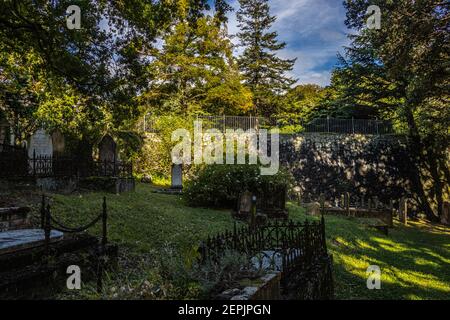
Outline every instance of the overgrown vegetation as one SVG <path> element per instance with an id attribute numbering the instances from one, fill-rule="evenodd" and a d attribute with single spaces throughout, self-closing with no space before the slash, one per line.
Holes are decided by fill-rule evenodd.
<path id="1" fill-rule="evenodd" d="M 174 283 L 174 275 L 168 276 L 161 268 L 161 259 L 165 260 L 164 265 L 172 264 L 177 260 L 185 263 L 195 257 L 193 249 L 202 239 L 233 227 L 233 222 L 229 210 L 215 210 L 186 207 L 180 197 L 152 193 L 152 187 L 145 185 L 138 185 L 135 193 L 107 196 L 109 211 L 109 239 L 120 246 L 119 269 L 109 274 L 105 282 L 105 291 L 100 295 L 95 292 L 95 283 L 83 283 L 83 290 L 79 292 L 65 292 L 59 297 L 68 298 L 136 298 L 158 299 L 198 297 L 201 293 L 198 281 L 187 281 L 187 286 L 179 287 Z M 450 231 L 448 227 L 435 225 L 422 221 L 410 222 L 407 227 L 397 223 L 388 237 L 359 223 L 357 220 L 338 217 L 326 216 L 327 245 L 334 259 L 336 298 L 341 299 L 448 299 L 450 295 L 450 248 L 449 243 Z M 90 220 L 101 208 L 102 192 L 67 196 L 55 195 L 52 206 L 54 214 L 66 223 L 76 225 Z M 366 268 L 374 264 L 380 266 L 382 271 L 382 290 L 368 290 L 366 286 Z M 292 203 L 288 205 L 290 217 L 296 220 L 317 219 L 305 215 L 303 209 Z M 100 229 L 93 228 L 90 232 L 100 234 Z"/>
<path id="2" fill-rule="evenodd" d="M 275 188 L 281 186 L 287 189 L 291 180 L 292 180 L 289 174 L 285 169 L 281 169 L 276 175 L 266 176 L 260 174 L 260 167 L 257 165 L 207 165 L 196 168 L 197 170 L 186 184 L 183 197 L 188 205 L 198 207 L 223 208 L 233 208 L 235 205 L 240 194 L 246 190 L 253 193 L 262 194 L 269 189 L 269 185 Z"/>

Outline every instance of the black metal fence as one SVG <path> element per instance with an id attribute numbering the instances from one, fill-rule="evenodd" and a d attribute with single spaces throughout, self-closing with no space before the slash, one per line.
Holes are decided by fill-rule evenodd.
<path id="1" fill-rule="evenodd" d="M 115 161 L 91 161 L 87 163 L 81 163 L 75 158 L 67 156 L 59 156 L 37 155 L 33 152 L 33 156 L 29 158 L 25 148 L 16 147 L 5 145 L 0 145 L 0 177 L 61 177 L 84 176 L 95 176 L 112 177 L 129 178 L 133 176 L 133 168 L 131 163 L 127 163 Z"/>
<path id="2" fill-rule="evenodd" d="M 247 255 L 252 258 L 258 267 L 280 271 L 282 276 L 282 284 L 286 285 L 292 275 L 300 273 L 306 270 L 318 260 L 328 256 L 325 235 L 325 224 L 323 216 L 319 222 L 311 222 L 305 221 L 304 223 L 291 221 L 270 221 L 266 224 L 255 227 L 243 227 L 239 229 L 235 226 L 233 232 L 229 231 L 208 239 L 200 245 L 201 262 L 205 262 L 209 260 L 215 261 L 219 261 L 223 254 L 228 250 L 236 251 Z M 331 283 L 327 284 L 332 287 L 332 279 L 328 279 Z"/>
<path id="3" fill-rule="evenodd" d="M 100 222 L 101 224 L 101 239 L 97 251 L 98 256 L 96 269 L 97 275 L 97 289 L 100 293 L 102 289 L 102 279 L 107 259 L 103 258 L 108 254 L 107 221 L 108 217 L 107 208 L 106 197 L 103 197 L 102 210 L 92 221 L 83 226 L 71 227 L 68 226 L 59 221 L 51 211 L 48 197 L 42 194 L 40 213 L 41 217 L 41 227 L 44 231 L 44 240 L 45 252 L 47 256 L 50 256 L 51 230 L 56 230 L 68 234 L 77 234 L 85 232 L 90 228 Z"/>
<path id="4" fill-rule="evenodd" d="M 270 118 L 247 116 L 196 116 L 192 120 L 201 120 L 204 129 L 217 129 L 223 132 L 227 129 L 231 129 L 235 130 L 239 129 L 246 130 L 253 129 L 257 130 L 262 129 L 278 128 L 282 129 L 289 126 L 294 133 L 327 133 L 379 135 L 394 134 L 396 133 L 391 121 L 383 120 L 359 119 L 320 118 L 310 120 L 300 119 L 283 119 Z M 144 132 L 153 133 L 158 132 L 156 123 L 158 118 L 150 115 L 146 115 L 143 121 L 142 127 Z"/>

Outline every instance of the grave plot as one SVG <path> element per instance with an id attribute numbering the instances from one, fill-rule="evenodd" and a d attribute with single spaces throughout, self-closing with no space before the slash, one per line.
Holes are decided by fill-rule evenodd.
<path id="1" fill-rule="evenodd" d="M 232 212 L 232 215 L 236 218 L 242 220 L 249 220 L 250 224 L 259 224 L 263 223 L 268 219 L 288 219 L 288 212 L 286 208 L 286 196 L 287 192 L 285 187 L 280 186 L 276 187 L 268 185 L 267 188 L 261 191 L 253 193 L 247 190 L 241 193 L 236 204 L 235 208 Z"/>
<path id="2" fill-rule="evenodd" d="M 388 235 L 389 228 L 393 228 L 393 217 L 395 213 L 393 202 L 391 200 L 388 206 L 380 202 L 376 197 L 367 199 L 367 202 L 364 197 L 358 198 L 351 198 L 349 193 L 345 193 L 338 199 L 333 199 L 327 202 L 322 194 L 320 198 L 320 210 L 323 214 L 340 215 L 359 219 L 364 224 L 377 229 Z M 401 199 L 399 206 L 399 214 L 400 220 L 406 224 L 407 218 L 407 203 L 406 199 Z"/>
<path id="3" fill-rule="evenodd" d="M 104 199 L 101 213 L 87 225 L 76 227 L 69 227 L 60 222 L 52 212 L 47 198 L 43 195 L 41 206 L 41 228 L 26 228 L 28 210 L 17 208 L 9 208 L 9 216 L 22 219 L 22 229 L 16 229 L 16 225 L 9 225 L 8 229 L 0 233 L 0 297 L 8 299 L 43 297 L 54 294 L 53 290 L 58 290 L 66 284 L 68 266 L 75 265 L 82 266 L 87 279 L 93 276 L 97 277 L 98 288 L 101 289 L 103 270 L 111 265 L 104 262 L 109 261 L 114 261 L 118 249 L 116 245 L 108 244 L 107 237 L 107 214 L 106 199 Z M 89 228 L 100 222 L 102 226 L 102 235 L 101 239 L 90 235 L 86 232 Z M 46 288 L 43 292 L 40 288 Z"/>
<path id="4" fill-rule="evenodd" d="M 269 291 L 273 294 L 268 298 L 299 299 L 303 300 L 316 299 L 332 299 L 334 288 L 332 274 L 332 260 L 327 251 L 325 236 L 325 222 L 323 218 L 319 222 L 315 222 L 271 221 L 263 225 L 252 227 L 243 227 L 239 229 L 235 226 L 233 231 L 228 231 L 208 239 L 200 245 L 201 263 L 220 263 L 221 257 L 228 251 L 234 251 L 245 254 L 250 260 L 256 270 L 262 271 L 269 275 L 279 274 L 279 276 L 269 276 L 265 285 L 256 287 L 244 288 L 239 292 L 235 290 L 233 299 L 252 299 L 260 295 L 266 296 Z M 279 288 L 279 292 L 273 292 Z"/>

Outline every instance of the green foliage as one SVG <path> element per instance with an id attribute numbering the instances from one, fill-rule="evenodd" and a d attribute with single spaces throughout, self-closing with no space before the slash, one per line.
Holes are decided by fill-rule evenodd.
<path id="1" fill-rule="evenodd" d="M 193 132 L 194 117 L 185 116 L 187 117 L 175 116 L 158 116 L 153 118 L 152 127 L 158 133 L 154 134 L 149 134 L 146 138 L 143 147 L 140 151 L 135 167 L 137 172 L 143 173 L 162 178 L 166 177 L 170 177 L 170 171 L 172 164 L 171 152 L 173 148 L 179 141 L 172 142 L 172 134 L 175 129 L 186 129 L 192 136 Z"/>
<path id="2" fill-rule="evenodd" d="M 290 60 L 284 60 L 276 56 L 276 52 L 284 48 L 286 44 L 277 40 L 277 33 L 269 30 L 277 18 L 270 15 L 270 11 L 268 0 L 239 0 L 240 8 L 237 14 L 240 31 L 237 35 L 244 50 L 243 54 L 238 59 L 240 69 L 244 77 L 245 83 L 251 90 L 253 94 L 253 101 L 258 115 L 269 117 L 277 113 L 279 96 L 288 89 L 297 81 L 285 75 L 285 73 L 292 70 L 296 59 Z"/>
<path id="3" fill-rule="evenodd" d="M 149 186 L 138 184 L 136 192 L 108 197 L 108 233 L 110 241 L 119 244 L 119 265 L 117 270 L 109 272 L 104 282 L 104 293 L 96 294 L 96 282 L 83 282 L 82 290 L 67 290 L 58 298 L 73 299 L 172 299 L 176 297 L 181 300 L 180 292 L 185 292 L 190 297 L 200 294 L 198 281 L 194 281 L 190 290 L 178 288 L 162 275 L 160 260 L 163 252 L 172 252 L 173 258 L 166 257 L 165 266 L 170 263 L 169 259 L 180 261 L 180 266 L 185 265 L 186 257 L 193 246 L 208 237 L 233 228 L 233 222 L 229 211 L 193 208 L 185 206 L 179 197 L 153 193 Z M 448 243 L 450 232 L 448 227 L 431 224 L 421 221 L 410 221 L 407 227 L 395 221 L 395 226 L 387 237 L 373 229 L 367 228 L 356 220 L 343 217 L 325 216 L 327 245 L 334 258 L 334 267 L 335 291 L 337 299 L 446 299 L 450 293 L 450 269 L 445 267 L 450 259 L 450 250 Z M 55 195 L 52 208 L 58 219 L 68 225 L 82 225 L 90 221 L 100 212 L 103 193 L 87 193 L 89 194 Z M 366 283 L 367 279 L 366 268 L 374 263 L 382 268 L 382 290 L 367 290 Z M 305 210 L 291 202 L 288 206 L 290 218 L 299 221 L 318 218 L 305 215 Z M 101 228 L 97 226 L 88 231 L 93 234 L 101 236 Z M 38 206 L 34 206 L 35 220 L 39 221 Z M 231 258 L 235 261 L 240 258 Z"/>
<path id="4" fill-rule="evenodd" d="M 318 85 L 310 84 L 299 85 L 287 91 L 281 100 L 282 103 L 276 116 L 278 125 L 283 132 L 299 132 L 303 129 L 300 124 L 300 121 L 307 121 L 317 117 L 321 109 L 321 104 L 324 97 L 326 90 Z"/>
<path id="5" fill-rule="evenodd" d="M 450 174 L 448 153 L 449 143 L 450 114 L 448 104 L 449 71 L 448 67 L 449 55 L 448 29 L 449 25 L 449 7 L 440 1 L 435 0 L 413 1 L 405 0 L 393 1 L 387 0 L 365 1 L 346 1 L 347 17 L 346 24 L 351 28 L 358 29 L 358 33 L 349 36 L 352 41 L 351 45 L 347 50 L 347 60 L 341 59 L 341 66 L 334 72 L 331 90 L 331 101 L 328 105 L 332 113 L 351 114 L 363 111 L 368 118 L 378 115 L 394 120 L 399 126 L 407 129 L 410 147 L 410 155 L 415 166 L 411 179 L 414 187 L 414 195 L 429 219 L 435 221 L 442 215 L 443 199 L 450 195 Z M 382 8 L 382 25 L 390 27 L 383 27 L 379 30 L 366 28 L 366 9 L 370 4 L 375 4 Z"/>
<path id="6" fill-rule="evenodd" d="M 267 185 L 278 186 L 290 186 L 291 179 L 287 171 L 281 169 L 276 175 L 270 176 L 265 176 L 260 174 L 260 167 L 257 165 L 205 165 L 197 168 L 190 181 L 187 182 L 183 192 L 183 198 L 188 205 L 197 207 L 230 208 L 234 207 L 240 194 L 246 190 L 257 193 L 262 192 L 267 189 Z"/>
<path id="7" fill-rule="evenodd" d="M 232 114 L 245 114 L 251 106 L 251 93 L 241 83 L 241 79 L 232 52 L 232 44 L 226 32 L 218 21 L 216 17 L 204 16 L 192 22 L 181 14 L 180 18 L 173 21 L 172 30 L 165 34 L 163 48 L 153 52 L 154 60 L 148 65 L 148 74 L 155 81 L 150 81 L 150 88 L 140 99 L 142 104 L 151 109 L 153 113 L 191 114 L 195 113 Z"/>

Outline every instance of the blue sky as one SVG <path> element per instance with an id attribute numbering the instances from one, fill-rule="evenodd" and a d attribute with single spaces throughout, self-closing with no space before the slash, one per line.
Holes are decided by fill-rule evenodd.
<path id="1" fill-rule="evenodd" d="M 324 86 L 329 84 L 331 72 L 337 61 L 337 52 L 343 53 L 343 46 L 350 44 L 345 34 L 348 32 L 344 23 L 345 17 L 345 10 L 342 4 L 342 0 L 269 0 L 272 15 L 276 15 L 278 19 L 273 26 L 273 30 L 278 32 L 280 40 L 285 41 L 288 46 L 278 54 L 284 58 L 298 58 L 292 76 L 299 79 L 298 83 L 314 83 Z M 230 13 L 228 29 L 230 34 L 234 34 L 238 31 L 235 14 L 239 6 L 237 0 L 233 0 L 229 3 L 235 8 L 235 12 Z"/>

